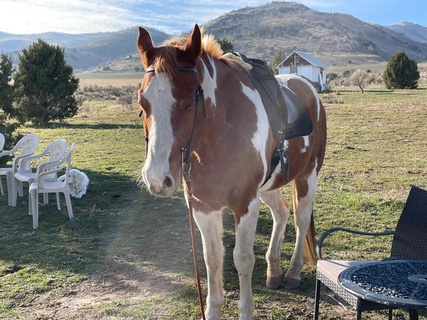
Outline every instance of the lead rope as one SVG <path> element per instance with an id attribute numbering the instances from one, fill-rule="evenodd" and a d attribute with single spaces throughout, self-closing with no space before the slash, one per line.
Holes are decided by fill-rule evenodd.
<path id="1" fill-rule="evenodd" d="M 186 148 L 182 148 L 182 169 L 183 179 L 187 187 L 188 214 L 189 215 L 190 229 L 191 239 L 193 255 L 194 265 L 196 277 L 198 296 L 201 314 L 203 320 L 206 320 L 205 316 L 203 299 L 202 294 L 199 269 L 197 256 L 196 245 L 195 233 L 193 211 L 192 204 L 193 198 L 190 173 L 191 171 L 191 164 L 188 160 L 187 162 L 185 153 L 188 153 Z"/>

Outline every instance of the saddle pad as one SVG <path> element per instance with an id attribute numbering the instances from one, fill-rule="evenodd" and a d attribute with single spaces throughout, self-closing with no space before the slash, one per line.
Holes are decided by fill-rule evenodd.
<path id="1" fill-rule="evenodd" d="M 284 97 L 285 102 L 285 106 L 287 110 L 287 120 L 284 124 L 284 131 L 285 139 L 289 139 L 302 136 L 309 135 L 311 134 L 313 129 L 312 124 L 309 113 L 295 93 L 285 86 L 280 86 Z"/>

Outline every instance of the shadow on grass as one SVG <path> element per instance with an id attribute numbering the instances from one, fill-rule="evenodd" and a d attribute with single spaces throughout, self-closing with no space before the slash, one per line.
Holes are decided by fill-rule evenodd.
<path id="1" fill-rule="evenodd" d="M 123 129 L 141 129 L 141 125 L 133 124 L 119 124 L 103 123 L 93 124 L 80 123 L 76 124 L 68 124 L 64 125 L 64 128 L 81 129 L 100 129 L 104 130 Z"/>
<path id="2" fill-rule="evenodd" d="M 165 290 L 170 292 L 172 282 L 177 286 L 176 291 L 185 292 L 188 287 L 193 295 L 194 282 L 186 283 L 175 279 L 188 276 L 192 277 L 194 271 L 186 207 L 182 197 L 163 199 L 156 199 L 145 190 L 138 187 L 135 180 L 122 175 L 85 171 L 90 180 L 87 194 L 80 199 L 72 198 L 74 220 L 68 221 L 65 202 L 61 194 L 61 211 L 57 210 L 54 194 L 50 194 L 50 203 L 47 205 L 40 203 L 39 229 L 32 229 L 32 216 L 28 215 L 28 185 L 24 184 L 24 197 L 19 197 L 16 208 L 7 206 L 7 195 L 0 196 L 0 239 L 2 246 L 0 253 L 0 287 L 3 276 L 16 274 L 17 282 L 23 269 L 35 268 L 50 278 L 56 278 L 55 273 L 68 273 L 69 276 L 78 275 L 84 279 L 92 279 L 106 285 L 113 282 L 117 289 L 132 290 L 132 286 L 151 285 L 158 291 L 163 282 Z M 203 259 L 201 246 L 199 246 L 199 259 Z"/>
<path id="3" fill-rule="evenodd" d="M 141 123 L 140 125 L 136 119 L 134 124 L 124 123 L 123 124 L 117 123 L 66 123 L 54 122 L 50 122 L 48 126 L 49 129 L 56 129 L 60 128 L 67 129 L 88 129 L 103 130 L 126 129 L 141 129 Z M 28 128 L 38 128 L 30 124 L 29 123 Z"/>
<path id="4" fill-rule="evenodd" d="M 39 229 L 32 230 L 32 217 L 27 214 L 28 201 L 26 188 L 23 198 L 19 198 L 16 208 L 7 207 L 7 196 L 0 196 L 0 239 L 2 243 L 0 254 L 0 286 L 6 275 L 16 274 L 16 281 L 26 282 L 19 275 L 21 269 L 37 268 L 44 277 L 58 280 L 42 290 L 48 291 L 64 287 L 68 278 L 78 275 L 76 282 L 90 280 L 94 282 L 101 292 L 106 289 L 115 293 L 114 299 L 120 300 L 134 294 L 142 297 L 156 295 L 176 296 L 187 301 L 189 305 L 197 304 L 197 294 L 195 286 L 193 261 L 187 209 L 181 193 L 174 197 L 165 199 L 152 197 L 145 189 L 141 190 L 133 179 L 122 175 L 85 171 L 91 180 L 87 194 L 80 199 L 71 198 L 75 217 L 71 222 L 67 219 L 65 205 L 61 196 L 63 209 L 58 213 L 53 195 L 48 205 L 40 205 Z M 265 288 L 266 266 L 264 258 L 271 230 L 271 220 L 268 212 L 261 212 L 257 236 L 263 238 L 262 242 L 256 241 L 254 250 L 256 258 L 253 280 L 253 291 L 261 301 L 265 299 L 281 302 L 289 299 L 290 295 L 312 296 L 314 291 L 314 276 L 309 272 L 303 273 L 303 285 L 300 289 L 290 292 L 283 290 L 273 291 Z M 234 266 L 232 255 L 234 244 L 234 219 L 232 214 L 225 212 L 224 217 L 225 228 L 224 243 L 226 250 L 224 266 L 224 283 L 228 299 L 237 300 L 239 288 L 238 276 Z M 207 284 L 200 235 L 197 231 L 198 256 L 204 294 L 206 299 Z M 284 267 L 288 265 L 291 253 L 283 251 Z M 67 273 L 64 278 L 55 275 L 58 273 Z M 286 241 L 294 241 L 292 235 Z"/>
<path id="5" fill-rule="evenodd" d="M 39 228 L 35 230 L 32 227 L 32 216 L 28 215 L 28 185 L 24 183 L 24 197 L 19 197 L 15 208 L 9 207 L 7 203 L 7 195 L 0 196 L 0 238 L 2 242 L 2 249 L 0 253 L 0 259 L 6 264 L 16 265 L 25 264 L 32 264 L 57 269 L 66 268 L 75 273 L 86 273 L 102 254 L 104 241 L 108 241 L 108 236 L 115 228 L 115 222 L 119 219 L 121 211 L 129 205 L 140 192 L 135 181 L 124 176 L 113 174 L 102 174 L 95 172 L 85 171 L 90 179 L 87 194 L 80 199 L 72 198 L 72 203 L 75 219 L 68 221 L 65 202 L 61 194 L 61 211 L 57 210 L 53 194 L 50 195 L 50 201 L 48 205 L 40 204 Z"/>

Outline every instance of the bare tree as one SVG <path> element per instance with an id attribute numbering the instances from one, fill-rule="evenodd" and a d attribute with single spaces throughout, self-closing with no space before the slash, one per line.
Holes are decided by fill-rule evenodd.
<path id="1" fill-rule="evenodd" d="M 351 74 L 350 79 L 350 83 L 359 87 L 360 88 L 362 93 L 364 93 L 364 88 L 368 85 L 369 85 L 372 79 L 371 74 L 366 71 L 359 69 L 357 69 Z"/>

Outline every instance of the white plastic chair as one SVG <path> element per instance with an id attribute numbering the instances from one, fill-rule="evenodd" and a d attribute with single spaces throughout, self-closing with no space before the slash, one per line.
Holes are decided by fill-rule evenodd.
<path id="1" fill-rule="evenodd" d="M 67 144 L 66 140 L 62 139 L 57 139 L 48 144 L 44 151 L 38 154 L 29 156 L 22 159 L 20 168 L 19 166 L 14 173 L 14 193 L 13 191 L 14 198 L 11 206 L 16 206 L 17 196 L 17 192 L 16 192 L 19 183 L 26 182 L 30 185 L 31 183 L 35 181 L 36 173 L 32 171 L 31 167 L 34 162 L 37 161 L 40 163 L 54 162 L 62 159 L 65 153 L 67 148 Z M 45 178 L 56 181 L 57 177 L 56 173 L 53 173 L 48 177 Z M 43 203 L 47 204 L 48 200 L 47 193 Z M 31 207 L 29 203 L 29 213 L 31 213 Z M 42 161 L 45 157 L 48 161 Z M 58 194 L 57 198 L 60 196 Z"/>
<path id="2" fill-rule="evenodd" d="M 0 153 L 0 157 L 7 156 L 13 154 L 15 155 L 13 162 L 11 167 L 0 168 L 0 176 L 4 175 L 7 179 L 8 197 L 8 204 L 12 207 L 14 196 L 13 194 L 14 190 L 14 173 L 21 164 L 22 159 L 33 154 L 36 150 L 38 145 L 38 136 L 35 134 L 28 134 L 19 140 L 14 147 L 14 148 L 8 151 L 4 151 Z M 22 184 L 18 184 L 18 190 L 20 195 L 24 194 L 23 193 L 22 188 Z"/>
<path id="3" fill-rule="evenodd" d="M 31 183 L 29 188 L 31 211 L 33 218 L 33 227 L 34 229 L 38 228 L 39 208 L 39 194 L 58 193 L 63 193 L 66 201 L 68 216 L 70 220 L 73 218 L 73 213 L 70 195 L 70 189 L 68 184 L 69 180 L 69 172 L 71 164 L 71 154 L 75 144 L 74 142 L 69 148 L 64 157 L 58 161 L 42 163 L 38 167 L 36 172 L 35 181 Z M 53 181 L 48 178 L 52 175 L 64 170 L 65 168 L 65 179 L 62 181 Z M 58 210 L 61 210 L 59 201 L 59 197 L 57 197 L 57 206 Z"/>
<path id="4" fill-rule="evenodd" d="M 5 142 L 5 138 L 3 134 L 1 132 L 0 135 L 0 153 L 3 150 Z M 4 192 L 1 179 L 1 175 L 0 178 L 0 191 L 3 196 L 4 194 Z"/>
<path id="5" fill-rule="evenodd" d="M 4 147 L 5 142 L 5 138 L 3 134 L 1 132 L 0 134 L 0 151 L 2 151 Z"/>

